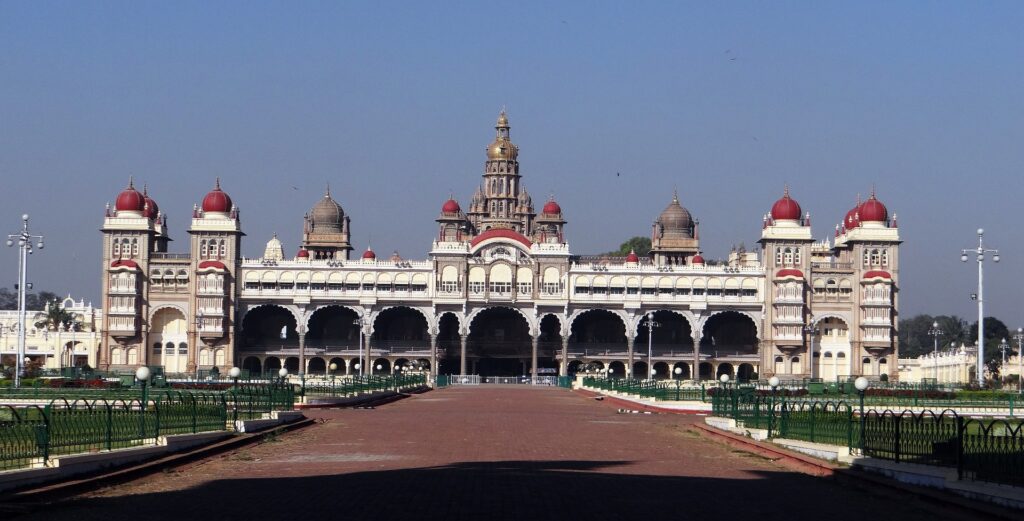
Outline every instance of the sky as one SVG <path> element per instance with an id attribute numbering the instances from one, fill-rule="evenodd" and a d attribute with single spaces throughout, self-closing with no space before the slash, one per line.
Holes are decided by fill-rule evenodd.
<path id="1" fill-rule="evenodd" d="M 977 264 L 960 262 L 960 249 L 977 247 L 976 228 L 985 228 L 986 244 L 1001 251 L 1002 262 L 985 264 L 986 312 L 1014 327 L 1024 324 L 1024 244 L 1020 231 L 1024 156 L 1024 3 L 1016 2 L 204 2 L 0 2 L 0 232 L 19 231 L 21 214 L 29 213 L 31 230 L 46 236 L 46 248 L 30 258 L 30 279 L 37 288 L 98 301 L 101 271 L 100 232 L 104 208 L 134 175 L 167 214 L 173 245 L 183 249 L 191 210 L 218 178 L 241 210 L 246 256 L 258 256 L 275 232 L 290 255 L 299 246 L 303 214 L 322 196 L 326 183 L 352 220 L 353 246 L 426 259 L 441 205 L 451 192 L 465 206 L 479 181 L 497 113 L 507 108 L 524 181 L 538 209 L 552 193 L 568 218 L 567 239 L 574 254 L 607 252 L 632 235 L 649 235 L 651 223 L 670 201 L 673 188 L 701 224 L 701 244 L 707 258 L 724 258 L 734 244 L 756 245 L 762 217 L 787 185 L 811 218 L 816 239 L 831 238 L 836 221 L 872 190 L 898 217 L 901 236 L 901 314 L 954 314 L 976 318 Z M 13 286 L 18 271 L 15 247 L 0 253 L 1 286 Z"/>

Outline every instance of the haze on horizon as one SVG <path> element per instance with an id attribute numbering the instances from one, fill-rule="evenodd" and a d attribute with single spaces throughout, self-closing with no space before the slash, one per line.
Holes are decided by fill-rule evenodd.
<path id="1" fill-rule="evenodd" d="M 963 3 L 679 3 L 673 2 L 464 4 L 120 2 L 47 4 L 0 2 L 0 115 L 0 232 L 18 231 L 21 213 L 30 213 L 32 231 L 46 235 L 46 249 L 32 255 L 30 277 L 36 288 L 98 300 L 101 268 L 99 228 L 105 207 L 134 175 L 169 216 L 173 251 L 183 251 L 191 210 L 218 178 L 241 210 L 246 256 L 261 256 L 265 242 L 277 232 L 289 256 L 297 249 L 303 216 L 327 185 L 351 218 L 356 252 L 371 244 L 377 253 L 424 259 L 436 231 L 435 217 L 450 192 L 465 206 L 478 183 L 496 115 L 507 106 L 525 184 L 538 207 L 553 193 L 566 214 L 569 245 L 575 254 L 609 252 L 629 236 L 645 235 L 677 187 L 682 203 L 698 218 L 705 257 L 724 258 L 734 243 L 755 248 L 762 217 L 786 185 L 812 218 L 817 239 L 831 239 L 835 223 L 874 186 L 902 229 L 900 313 L 958 314 L 975 320 L 976 262 L 960 263 L 960 249 L 976 246 L 976 228 L 986 228 L 986 243 L 1001 250 L 1001 264 L 986 263 L 986 311 L 1014 328 L 1022 324 L 1024 245 L 1019 230 L 1024 149 L 1024 38 L 1024 5 L 1015 2 Z M 0 285 L 12 287 L 17 274 L 17 251 L 6 247 L 0 257 Z"/>

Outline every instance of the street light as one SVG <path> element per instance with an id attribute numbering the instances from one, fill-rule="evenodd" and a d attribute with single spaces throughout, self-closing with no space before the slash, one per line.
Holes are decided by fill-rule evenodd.
<path id="1" fill-rule="evenodd" d="M 285 381 L 288 375 L 288 370 L 283 367 L 279 369 L 278 374 L 280 378 L 280 382 L 283 388 Z"/>
<path id="2" fill-rule="evenodd" d="M 1024 385 L 1022 385 L 1022 379 L 1024 379 L 1024 365 L 1021 364 L 1024 360 L 1024 335 L 1024 328 L 1018 327 L 1016 334 L 1012 337 L 1018 342 L 1017 358 L 1018 356 L 1018 375 L 1017 382 L 1019 394 L 1024 389 Z"/>
<path id="3" fill-rule="evenodd" d="M 1000 376 L 1002 379 L 1002 373 L 1005 369 L 1006 363 L 1006 353 L 1010 346 L 1006 338 L 1002 338 L 1000 343 L 998 346 L 1002 354 L 1002 362 L 1000 368 Z"/>
<path id="4" fill-rule="evenodd" d="M 29 217 L 27 213 L 22 215 L 23 226 L 21 231 L 15 234 L 9 234 L 6 243 L 8 247 L 13 247 L 17 242 L 19 249 L 18 298 L 18 324 L 25 325 L 26 317 L 27 266 L 29 254 L 33 253 L 32 244 L 33 239 L 37 241 L 36 247 L 40 250 L 44 248 L 43 236 L 30 234 L 28 226 Z M 16 357 L 16 365 L 14 386 L 19 388 L 24 367 L 22 360 L 25 356 L 25 327 L 18 327 L 18 351 Z"/>
<path id="5" fill-rule="evenodd" d="M 646 313 L 648 332 L 648 361 L 649 371 L 653 380 L 654 373 L 654 369 L 652 355 L 653 328 L 661 326 L 659 323 L 654 321 L 654 311 Z"/>
<path id="6" fill-rule="evenodd" d="M 865 392 L 868 388 L 870 384 L 869 380 L 862 376 L 855 380 L 854 384 L 859 396 L 860 412 L 860 444 L 861 455 L 863 455 L 865 432 L 865 415 L 864 410 Z"/>
<path id="7" fill-rule="evenodd" d="M 237 388 L 237 383 L 239 378 L 241 374 L 241 370 L 237 367 L 231 367 L 228 372 L 228 376 L 232 379 L 234 383 L 234 387 Z"/>
<path id="8" fill-rule="evenodd" d="M 770 414 L 768 432 L 768 437 L 771 438 L 772 428 L 774 424 L 776 392 L 780 384 L 780 379 L 776 376 L 772 376 L 768 381 L 771 391 L 771 399 Z"/>
<path id="9" fill-rule="evenodd" d="M 151 372 L 148 366 L 141 366 L 136 370 L 135 375 L 136 379 L 141 383 L 142 389 L 142 399 L 140 403 L 140 419 L 139 421 L 140 437 L 144 439 L 145 437 L 145 413 L 148 408 L 148 404 L 147 383 L 151 376 Z"/>
<path id="10" fill-rule="evenodd" d="M 967 262 L 969 253 L 975 253 L 978 265 L 978 289 L 977 293 L 978 313 L 978 383 L 980 387 L 984 387 L 985 382 L 984 377 L 984 310 L 983 287 L 983 265 L 986 253 L 993 253 L 992 260 L 997 263 L 1000 259 L 998 250 L 994 249 L 985 249 L 983 242 L 984 230 L 980 228 L 977 230 L 978 240 L 978 245 L 976 249 L 963 249 L 961 257 L 962 262 Z"/>
<path id="11" fill-rule="evenodd" d="M 931 328 L 928 330 L 928 334 L 933 337 L 933 367 L 935 383 L 938 383 L 938 372 L 937 355 L 938 337 L 944 334 L 937 321 L 934 321 Z"/>
<path id="12" fill-rule="evenodd" d="M 358 326 L 359 340 L 359 358 L 361 362 L 363 359 L 363 328 L 362 319 L 361 318 L 353 320 L 353 325 Z M 363 375 L 362 364 L 356 364 L 355 368 L 359 370 L 359 375 L 362 376 Z"/>

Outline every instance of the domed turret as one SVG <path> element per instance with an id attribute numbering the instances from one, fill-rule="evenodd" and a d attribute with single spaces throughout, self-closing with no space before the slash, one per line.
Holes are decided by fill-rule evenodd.
<path id="1" fill-rule="evenodd" d="M 499 115 L 496 127 L 496 139 L 487 148 L 487 155 L 489 160 L 503 160 L 512 161 L 516 160 L 518 153 L 518 147 L 510 141 L 510 128 L 506 112 L 503 110 Z"/>
<path id="2" fill-rule="evenodd" d="M 267 242 L 263 257 L 264 260 L 273 261 L 280 261 L 284 259 L 283 247 L 277 236 L 276 232 L 271 239 Z"/>
<path id="3" fill-rule="evenodd" d="M 144 205 L 143 216 L 151 219 L 156 218 L 159 212 L 159 208 L 157 204 L 148 194 L 148 187 L 144 185 L 143 195 L 144 201 Z"/>
<path id="4" fill-rule="evenodd" d="M 542 213 L 545 214 L 554 215 L 561 214 L 562 211 L 559 204 L 553 199 L 551 199 L 543 206 Z"/>
<path id="5" fill-rule="evenodd" d="M 309 251 L 303 248 L 300 248 L 297 253 L 296 256 L 297 259 L 309 259 L 310 255 Z"/>
<path id="6" fill-rule="evenodd" d="M 133 183 L 133 179 L 130 179 L 129 184 L 117 197 L 115 203 L 115 209 L 119 212 L 143 212 L 145 205 L 145 197 L 134 188 Z"/>
<path id="7" fill-rule="evenodd" d="M 367 260 L 375 260 L 376 256 L 372 249 L 368 246 L 366 251 L 362 254 L 362 259 Z"/>
<path id="8" fill-rule="evenodd" d="M 771 215 L 774 220 L 779 221 L 797 221 L 801 218 L 802 212 L 801 208 L 797 201 L 791 198 L 789 194 L 788 185 L 784 191 L 783 197 L 776 201 L 771 208 Z"/>
<path id="9" fill-rule="evenodd" d="M 627 255 L 626 259 L 626 263 L 632 263 L 634 264 L 639 263 L 639 257 L 636 253 L 635 250 L 631 249 L 630 253 Z"/>
<path id="10" fill-rule="evenodd" d="M 859 212 L 860 222 L 865 223 L 869 222 L 876 223 L 885 223 L 888 218 L 888 212 L 886 206 L 876 198 L 873 191 L 870 198 L 860 205 Z"/>
<path id="11" fill-rule="evenodd" d="M 704 259 L 700 253 L 698 253 L 692 257 L 690 261 L 691 265 L 701 265 L 701 266 L 705 264 L 705 260 Z"/>
<path id="12" fill-rule="evenodd" d="M 233 204 L 231 199 L 226 192 L 222 191 L 219 182 L 219 178 L 217 178 L 214 189 L 205 195 L 201 206 L 204 213 L 221 213 L 226 214 L 231 211 Z"/>
<path id="13" fill-rule="evenodd" d="M 312 226 L 312 231 L 318 233 L 341 233 L 344 219 L 344 213 L 342 207 L 332 198 L 328 187 L 324 196 L 310 209 L 310 222 Z"/>
<path id="14" fill-rule="evenodd" d="M 692 217 L 689 211 L 685 208 L 681 206 L 677 195 L 674 191 L 672 201 L 659 216 L 657 222 L 661 225 L 665 239 L 678 237 L 687 238 L 693 238 L 694 225 Z"/>
<path id="15" fill-rule="evenodd" d="M 449 198 L 443 205 L 441 211 L 443 213 L 457 213 L 461 212 L 461 208 L 458 202 L 453 199 L 454 198 Z"/>

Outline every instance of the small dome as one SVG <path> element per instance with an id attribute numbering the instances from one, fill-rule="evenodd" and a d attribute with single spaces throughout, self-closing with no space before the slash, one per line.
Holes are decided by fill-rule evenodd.
<path id="1" fill-rule="evenodd" d="M 672 201 L 658 217 L 658 221 L 663 228 L 665 237 L 677 237 L 692 238 L 694 229 L 692 217 L 689 211 L 680 205 L 677 194 L 674 191 Z"/>
<path id="2" fill-rule="evenodd" d="M 771 208 L 771 215 L 774 220 L 799 220 L 802 214 L 801 208 L 797 201 L 790 197 L 788 188 L 786 186 L 783 197 L 776 201 Z"/>
<path id="3" fill-rule="evenodd" d="M 550 214 L 554 215 L 561 214 L 562 211 L 558 203 L 552 199 L 547 202 L 544 206 L 542 210 L 542 214 Z"/>
<path id="4" fill-rule="evenodd" d="M 884 222 L 887 220 L 888 216 L 887 208 L 875 196 L 873 192 L 871 197 L 866 201 L 860 205 L 859 211 L 860 217 L 860 222 Z"/>
<path id="5" fill-rule="evenodd" d="M 280 261 L 284 259 L 283 246 L 276 234 L 266 243 L 263 259 L 273 261 Z"/>
<path id="6" fill-rule="evenodd" d="M 369 246 L 366 251 L 362 254 L 362 259 L 371 260 L 375 260 L 376 256 L 372 249 Z"/>
<path id="7" fill-rule="evenodd" d="M 453 199 L 454 198 L 449 198 L 443 205 L 441 209 L 442 213 L 457 213 L 461 212 L 461 208 L 458 202 Z"/>
<path id="8" fill-rule="evenodd" d="M 843 221 L 843 226 L 846 230 L 850 230 L 859 226 L 860 222 L 859 217 L 859 213 L 862 203 L 858 194 L 857 204 L 852 209 L 848 211 Z"/>
<path id="9" fill-rule="evenodd" d="M 202 202 L 202 209 L 204 213 L 228 213 L 231 209 L 233 205 L 232 201 L 226 192 L 222 192 L 218 177 L 214 189 L 205 196 Z"/>
<path id="10" fill-rule="evenodd" d="M 516 160 L 518 153 L 518 147 L 509 140 L 502 138 L 498 138 L 487 147 L 487 156 L 489 160 Z"/>
<path id="11" fill-rule="evenodd" d="M 341 233 L 344 219 L 344 212 L 342 208 L 332 197 L 328 188 L 324 196 L 310 209 L 310 216 L 313 232 L 326 233 Z"/>
<path id="12" fill-rule="evenodd" d="M 148 194 L 148 187 L 144 186 L 143 194 L 144 201 L 144 205 L 143 216 L 151 219 L 156 217 L 159 212 L 159 207 L 155 201 Z"/>
<path id="13" fill-rule="evenodd" d="M 309 251 L 303 248 L 300 248 L 296 254 L 296 258 L 301 259 L 308 259 L 310 256 Z"/>
<path id="14" fill-rule="evenodd" d="M 635 251 L 636 250 L 631 250 L 629 254 L 627 255 L 626 260 L 627 263 L 639 263 L 639 258 Z"/>
<path id="15" fill-rule="evenodd" d="M 145 197 L 134 188 L 132 179 L 129 184 L 117 197 L 115 203 L 115 209 L 118 211 L 143 212 L 145 205 Z"/>
<path id="16" fill-rule="evenodd" d="M 693 265 L 705 265 L 705 260 L 699 253 L 695 255 L 690 259 L 690 264 Z"/>

